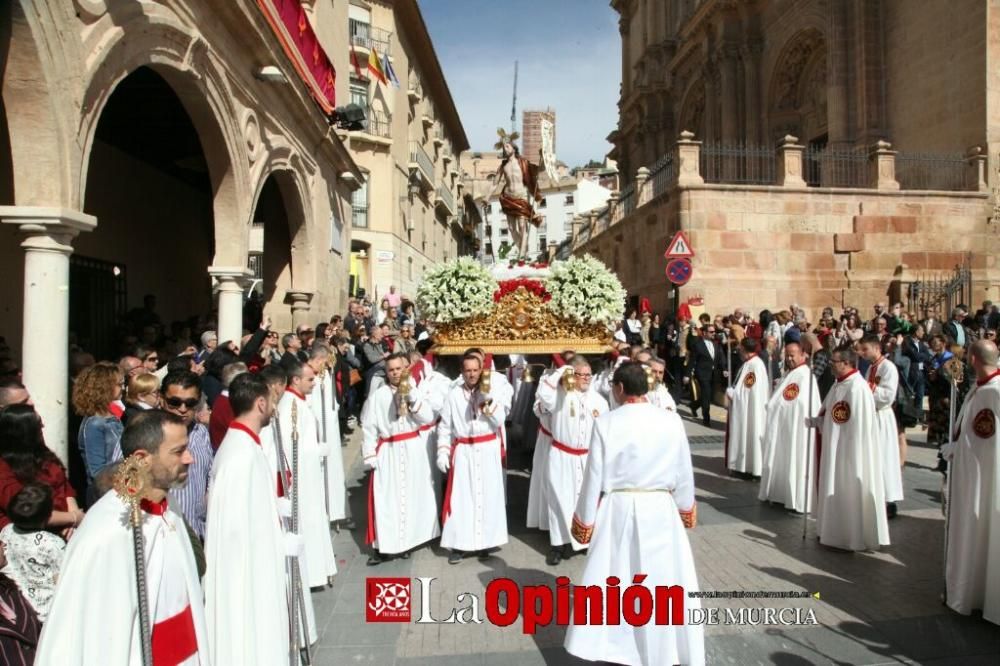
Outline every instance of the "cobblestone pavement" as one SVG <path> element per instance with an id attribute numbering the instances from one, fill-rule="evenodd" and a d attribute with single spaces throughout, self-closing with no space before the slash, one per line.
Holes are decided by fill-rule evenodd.
<path id="1" fill-rule="evenodd" d="M 892 545 L 879 552 L 850 555 L 818 546 L 810 519 L 807 539 L 803 539 L 803 517 L 757 500 L 758 483 L 731 478 L 722 470 L 723 412 L 718 410 L 711 430 L 689 420 L 686 425 L 691 442 L 699 507 L 699 525 L 689 532 L 702 591 L 790 591 L 819 593 L 819 599 L 705 599 L 705 608 L 812 608 L 817 626 L 766 626 L 722 625 L 705 627 L 708 664 L 966 664 L 996 664 L 1000 649 L 1000 629 L 978 617 L 960 617 L 941 605 L 943 529 L 940 501 L 942 476 L 932 470 L 937 458 L 919 428 L 909 432 L 910 452 L 905 471 L 906 498 L 890 528 Z M 359 460 L 359 431 L 343 451 L 350 470 L 350 497 L 357 528 L 334 534 L 339 573 L 332 587 L 313 594 L 322 639 L 314 649 L 314 664 L 372 664 L 402 666 L 584 664 L 563 651 L 564 629 L 542 626 L 533 637 L 522 633 L 520 622 L 504 628 L 483 624 L 365 623 L 365 578 L 370 576 L 435 577 L 430 604 L 433 616 L 441 621 L 457 606 L 456 595 L 470 591 L 483 599 L 485 587 L 494 577 L 508 576 L 522 584 L 554 584 L 557 574 L 577 579 L 583 572 L 584 556 L 576 556 L 552 568 L 543 562 L 548 549 L 547 533 L 525 528 L 529 459 L 512 451 L 508 478 L 510 542 L 485 563 L 472 558 L 450 566 L 436 541 L 414 552 L 411 557 L 368 568 L 364 543 L 366 477 Z M 420 595 L 414 580 L 413 614 L 421 607 Z"/>

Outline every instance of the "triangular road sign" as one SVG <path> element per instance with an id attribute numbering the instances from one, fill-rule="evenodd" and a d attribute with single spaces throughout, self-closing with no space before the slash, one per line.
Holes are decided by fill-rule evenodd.
<path id="1" fill-rule="evenodd" d="M 694 252 L 690 243 L 686 237 L 683 231 L 678 231 L 670 242 L 666 251 L 664 257 L 668 259 L 677 258 L 689 258 L 694 256 Z"/>

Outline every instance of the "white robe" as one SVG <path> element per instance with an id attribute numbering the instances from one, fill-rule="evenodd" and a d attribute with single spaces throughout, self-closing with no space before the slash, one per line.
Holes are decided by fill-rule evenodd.
<path id="1" fill-rule="evenodd" d="M 451 379 L 437 371 L 428 371 L 417 387 L 422 399 L 428 403 L 435 423 L 439 420 L 444 404 L 451 389 Z M 436 501 L 436 506 L 440 507 L 443 496 L 443 476 L 436 464 L 437 438 L 437 428 L 423 428 L 421 431 L 431 468 L 431 473 Z"/>
<path id="2" fill-rule="evenodd" d="M 649 404 L 625 404 L 597 419 L 593 432 L 585 478 L 574 517 L 574 524 L 594 531 L 583 574 L 577 585 L 598 585 L 607 594 L 606 578 L 617 575 L 623 592 L 639 572 L 648 576 L 642 584 L 652 592 L 656 586 L 681 585 L 687 593 L 699 591 L 693 555 L 679 511 L 692 512 L 696 504 L 691 454 L 680 416 Z M 569 653 L 587 660 L 646 665 L 705 664 L 703 626 L 694 624 L 658 625 L 651 623 L 636 629 L 623 620 L 617 625 L 569 625 L 564 645 Z M 684 600 L 686 609 L 701 608 L 700 599 L 689 597 Z"/>
<path id="3" fill-rule="evenodd" d="M 383 385 L 367 398 L 361 417 L 363 435 L 362 454 L 365 465 L 374 468 L 369 483 L 369 537 L 373 547 L 383 554 L 403 553 L 440 535 L 431 461 L 423 432 L 432 429 L 434 420 L 431 407 L 418 390 L 409 414 L 400 416 L 398 412 L 396 390 L 388 385 Z"/>
<path id="4" fill-rule="evenodd" d="M 311 587 L 324 587 L 329 577 L 337 573 L 336 563 L 324 501 L 324 492 L 322 472 L 320 465 L 320 450 L 315 416 L 306 401 L 291 391 L 287 389 L 278 404 L 277 413 L 284 450 L 290 469 L 294 467 L 292 442 L 293 428 L 291 414 L 293 404 L 297 406 L 297 424 L 299 455 L 298 490 L 300 534 L 305 542 L 304 583 Z"/>
<path id="5" fill-rule="evenodd" d="M 572 518 L 582 485 L 594 423 L 599 416 L 609 410 L 607 401 L 595 392 L 565 391 L 559 385 L 563 372 L 573 372 L 572 367 L 566 366 L 540 382 L 536 396 L 540 411 L 551 415 L 552 433 L 545 478 L 550 544 L 555 547 L 570 543 L 575 551 L 587 548 L 571 537 Z"/>
<path id="6" fill-rule="evenodd" d="M 289 626 L 284 536 L 278 514 L 273 475 L 260 445 L 245 430 L 230 427 L 216 454 L 211 474 L 206 529 L 206 572 L 204 582 L 206 615 L 213 664 L 267 665 L 287 662 L 289 651 Z"/>
<path id="7" fill-rule="evenodd" d="M 877 364 L 870 367 L 867 376 L 867 381 L 872 389 L 876 407 L 876 418 L 878 429 L 879 452 L 882 457 L 882 469 L 885 492 L 885 500 L 890 503 L 903 500 L 903 490 L 897 426 L 893 405 L 897 395 L 899 381 L 897 367 L 884 356 Z"/>
<path id="8" fill-rule="evenodd" d="M 321 466 L 325 468 L 327 478 L 324 490 L 327 494 L 328 517 L 330 522 L 346 519 L 346 489 L 336 389 L 331 372 L 324 372 L 322 376 L 318 376 L 314 389 L 306 398 L 316 417 L 318 438 L 320 442 Z M 325 430 L 323 417 L 324 407 L 326 411 Z"/>
<path id="9" fill-rule="evenodd" d="M 484 415 L 480 408 L 484 398 L 477 390 L 467 393 L 463 384 L 452 388 L 444 404 L 438 429 L 438 456 L 447 453 L 450 457 L 448 486 L 443 509 L 441 547 L 464 551 L 484 550 L 505 544 L 508 539 L 505 501 L 503 455 L 503 427 L 507 406 L 497 398 L 493 397 L 494 412 L 490 415 Z M 460 439 L 477 438 L 475 443 L 457 442 Z"/>
<path id="10" fill-rule="evenodd" d="M 1000 425 L 1000 376 L 994 376 L 983 385 L 974 387 L 967 395 L 956 420 L 958 432 L 954 445 L 949 469 L 952 476 L 948 516 L 946 568 L 947 605 L 957 612 L 967 614 L 976 609 L 982 610 L 984 619 L 1000 625 L 1000 456 L 998 452 Z"/>
<path id="11" fill-rule="evenodd" d="M 110 491 L 91 507 L 66 549 L 50 611 L 40 637 L 35 662 L 36 666 L 92 666 L 96 664 L 140 666 L 142 662 L 132 528 L 125 525 L 130 510 L 114 491 Z M 161 516 L 143 514 L 142 532 L 145 540 L 146 578 L 150 616 L 153 623 L 166 618 L 156 610 L 163 605 L 158 597 L 167 589 L 185 592 L 190 605 L 199 652 L 183 662 L 184 666 L 212 664 L 200 584 L 188 533 L 179 513 L 171 508 Z M 164 575 L 172 575 L 171 581 L 164 580 Z"/>
<path id="12" fill-rule="evenodd" d="M 883 479 L 874 401 L 871 390 L 858 372 L 854 370 L 850 375 L 834 383 L 824 401 L 821 413 L 823 418 L 819 451 L 819 482 L 817 494 L 816 529 L 821 543 L 846 550 L 867 550 L 890 544 L 885 505 Z"/>
<path id="13" fill-rule="evenodd" d="M 662 409 L 675 412 L 677 411 L 676 403 L 666 386 L 662 384 L 657 384 L 652 391 L 647 394 L 647 398 L 651 404 Z"/>
<path id="14" fill-rule="evenodd" d="M 755 355 L 743 363 L 732 389 L 731 404 L 728 413 L 726 444 L 726 462 L 728 469 L 758 477 L 762 475 L 763 451 L 763 441 L 766 418 L 766 408 L 770 393 L 767 371 L 764 361 Z"/>
<path id="15" fill-rule="evenodd" d="M 549 520 L 546 479 L 548 467 L 548 461 L 551 445 L 552 420 L 550 414 L 540 410 L 536 390 L 533 410 L 539 421 L 539 427 L 534 448 L 531 475 L 529 481 L 529 487 L 526 522 L 526 527 L 544 530 L 549 530 Z M 549 369 L 544 372 L 536 380 L 539 384 L 550 379 L 557 370 Z"/>
<path id="16" fill-rule="evenodd" d="M 768 402 L 765 429 L 763 441 L 763 463 L 758 499 L 781 503 L 787 508 L 799 512 L 811 511 L 815 497 L 817 462 L 813 451 L 814 433 L 808 431 L 805 420 L 818 414 L 821 402 L 817 384 L 811 377 L 811 370 L 807 364 L 803 364 L 785 374 Z M 807 455 L 810 459 L 809 484 L 806 488 Z"/>

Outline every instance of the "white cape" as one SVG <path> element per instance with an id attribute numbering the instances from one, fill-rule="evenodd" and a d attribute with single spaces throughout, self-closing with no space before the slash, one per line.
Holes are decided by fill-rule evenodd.
<path id="1" fill-rule="evenodd" d="M 899 380 L 897 367 L 884 356 L 877 366 L 869 368 L 868 378 L 869 386 L 873 386 L 873 396 L 875 401 L 879 448 L 882 459 L 882 469 L 886 502 L 902 501 L 903 495 L 902 474 L 900 461 L 897 424 L 893 406 L 897 395 Z"/>
<path id="2" fill-rule="evenodd" d="M 313 392 L 305 398 L 315 414 L 317 425 L 317 435 L 320 443 L 321 469 L 325 466 L 326 478 L 324 490 L 327 494 L 328 518 L 330 522 L 344 520 L 347 515 L 347 500 L 344 467 L 336 390 L 331 372 L 324 372 L 322 376 L 318 376 Z"/>
<path id="3" fill-rule="evenodd" d="M 732 400 L 728 413 L 725 454 L 727 469 L 756 476 L 762 475 L 763 445 L 767 404 L 770 392 L 766 367 L 761 359 L 755 355 L 743 364 L 732 388 L 733 392 Z"/>

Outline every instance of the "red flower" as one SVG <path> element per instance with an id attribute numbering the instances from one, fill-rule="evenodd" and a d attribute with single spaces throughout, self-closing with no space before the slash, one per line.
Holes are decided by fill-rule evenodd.
<path id="1" fill-rule="evenodd" d="M 493 297 L 495 302 L 497 302 L 507 295 L 514 292 L 520 287 L 524 287 L 527 291 L 536 295 L 544 302 L 551 300 L 551 296 L 546 290 L 543 284 L 536 280 L 525 278 L 517 278 L 513 279 L 500 281 Z"/>

